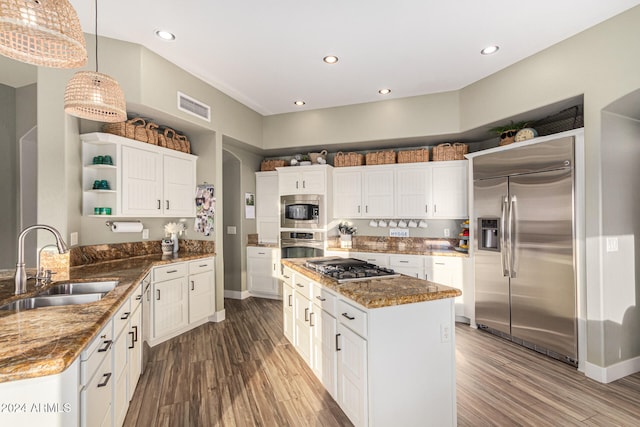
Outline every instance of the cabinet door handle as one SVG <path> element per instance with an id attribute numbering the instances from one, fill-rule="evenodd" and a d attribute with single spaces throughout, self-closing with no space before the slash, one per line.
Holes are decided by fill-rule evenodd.
<path id="1" fill-rule="evenodd" d="M 130 331 L 129 334 L 131 337 L 131 345 L 127 347 L 130 349 L 136 348 L 135 347 L 135 341 L 134 332 L 132 331 Z"/>
<path id="2" fill-rule="evenodd" d="M 435 214 L 437 211 L 437 206 L 438 205 L 434 204 L 434 207 L 433 210 Z"/>
<path id="3" fill-rule="evenodd" d="M 281 276 L 286 279 L 290 279 L 290 276 L 285 275 Z"/>
<path id="4" fill-rule="evenodd" d="M 308 321 L 309 321 L 309 308 L 305 308 L 305 322 Z"/>
<path id="5" fill-rule="evenodd" d="M 321 301 L 323 302 L 326 301 L 326 298 L 319 296 L 316 297 L 316 298 Z"/>
<path id="6" fill-rule="evenodd" d="M 125 312 L 121 317 L 120 319 L 123 320 L 129 319 L 128 318 L 130 314 L 130 312 Z"/>
<path id="7" fill-rule="evenodd" d="M 134 342 L 137 342 L 138 340 L 138 327 L 139 326 L 135 325 L 131 327 L 134 331 Z"/>
<path id="8" fill-rule="evenodd" d="M 273 266 L 273 271 L 276 271 L 276 263 L 274 263 Z"/>
<path id="9" fill-rule="evenodd" d="M 142 299 L 142 295 L 140 294 L 138 295 L 137 295 L 135 299 L 136 301 L 140 301 Z"/>
<path id="10" fill-rule="evenodd" d="M 146 292 L 146 299 L 148 303 L 150 300 L 150 291 L 149 288 Z"/>
<path id="11" fill-rule="evenodd" d="M 428 205 L 425 205 L 425 213 L 428 213 Z"/>
<path id="12" fill-rule="evenodd" d="M 361 213 L 361 207 L 362 206 L 358 205 L 357 210 L 358 213 Z"/>
<path id="13" fill-rule="evenodd" d="M 296 181 L 296 189 L 298 189 L 299 188 L 298 181 Z"/>
<path id="14" fill-rule="evenodd" d="M 288 306 L 291 307 L 292 307 L 292 295 L 288 295 Z"/>
<path id="15" fill-rule="evenodd" d="M 338 334 L 335 335 L 335 339 L 336 351 L 341 351 L 341 348 L 339 346 L 339 337 L 342 335 L 338 333 Z"/>
<path id="16" fill-rule="evenodd" d="M 365 213 L 368 213 L 368 205 L 365 205 Z"/>
<path id="17" fill-rule="evenodd" d="M 102 375 L 105 379 L 101 383 L 97 384 L 97 386 L 98 388 L 103 387 L 105 387 L 108 383 L 112 375 L 112 373 L 106 373 Z"/>
<path id="18" fill-rule="evenodd" d="M 169 204 L 169 200 L 166 200 L 166 210 L 169 210 L 170 209 Z"/>
<path id="19" fill-rule="evenodd" d="M 312 327 L 316 325 L 313 322 L 313 318 L 312 316 L 316 313 L 312 312 L 310 314 L 310 326 Z"/>
<path id="20" fill-rule="evenodd" d="M 112 340 L 107 340 L 103 342 L 103 344 L 104 346 L 98 349 L 98 352 L 104 352 L 108 351 L 113 342 Z"/>
<path id="21" fill-rule="evenodd" d="M 354 320 L 355 318 L 356 317 L 349 316 L 348 313 L 344 312 L 346 313 L 342 313 L 342 316 L 350 320 Z"/>
<path id="22" fill-rule="evenodd" d="M 160 210 L 161 208 L 161 201 L 159 198 L 157 201 L 157 209 Z"/>
<path id="23" fill-rule="evenodd" d="M 195 290 L 195 284 L 193 280 L 191 282 L 191 289 L 192 291 Z"/>
<path id="24" fill-rule="evenodd" d="M 208 266 L 208 264 L 203 264 L 198 266 L 201 268 L 203 268 Z"/>
<path id="25" fill-rule="evenodd" d="M 258 252 L 259 255 L 264 255 L 267 253 L 263 252 Z"/>
<path id="26" fill-rule="evenodd" d="M 158 288 L 157 293 L 157 300 L 160 300 L 160 291 Z"/>
<path id="27" fill-rule="evenodd" d="M 302 186 L 304 190 L 306 187 L 306 182 L 307 181 L 303 180 L 303 185 Z"/>

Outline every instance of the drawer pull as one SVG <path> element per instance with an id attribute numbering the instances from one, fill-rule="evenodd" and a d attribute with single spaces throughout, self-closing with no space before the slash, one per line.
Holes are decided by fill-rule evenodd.
<path id="1" fill-rule="evenodd" d="M 112 340 L 107 340 L 103 342 L 104 347 L 99 348 L 97 351 L 100 352 L 104 352 L 108 351 L 113 342 Z"/>
<path id="2" fill-rule="evenodd" d="M 445 265 L 445 263 L 443 262 L 435 262 L 435 265 Z"/>
<path id="3" fill-rule="evenodd" d="M 354 320 L 355 318 L 356 317 L 348 316 L 350 315 L 346 312 L 341 314 L 343 315 L 342 316 L 348 319 L 349 320 Z"/>
<path id="4" fill-rule="evenodd" d="M 304 288 L 304 285 L 299 283 L 296 283 L 296 287 L 297 286 L 301 288 Z"/>
<path id="5" fill-rule="evenodd" d="M 123 320 L 129 319 L 128 318 L 131 313 L 129 312 L 125 312 L 121 317 L 120 319 Z"/>
<path id="6" fill-rule="evenodd" d="M 309 317 L 309 308 L 305 308 L 305 322 L 310 320 Z"/>
<path id="7" fill-rule="evenodd" d="M 141 295 L 137 295 L 135 299 L 136 301 L 140 301 L 142 299 L 142 295 L 140 294 Z"/>
<path id="8" fill-rule="evenodd" d="M 409 261 L 407 260 L 399 260 L 400 263 L 409 263 Z"/>
<path id="9" fill-rule="evenodd" d="M 202 264 L 204 265 L 199 265 L 200 268 L 208 267 L 208 264 Z"/>
<path id="10" fill-rule="evenodd" d="M 326 301 L 326 298 L 319 296 L 316 297 L 316 298 L 321 301 L 323 302 Z"/>
<path id="11" fill-rule="evenodd" d="M 131 331 L 128 333 L 131 337 L 131 345 L 127 347 L 130 349 L 136 348 L 135 347 L 135 340 L 134 333 L 135 332 Z"/>
<path id="12" fill-rule="evenodd" d="M 177 273 L 179 271 L 177 270 L 171 270 L 167 271 L 167 274 Z"/>
<path id="13" fill-rule="evenodd" d="M 134 342 L 137 342 L 138 340 L 138 326 L 132 326 L 132 329 L 134 329 Z"/>
<path id="14" fill-rule="evenodd" d="M 288 279 L 290 279 L 290 276 L 284 275 L 283 274 L 283 278 Z"/>
<path id="15" fill-rule="evenodd" d="M 160 294 L 161 296 L 160 291 L 158 288 L 157 293 L 157 300 L 160 300 Z"/>
<path id="16" fill-rule="evenodd" d="M 98 388 L 103 387 L 105 387 L 108 383 L 112 375 L 112 373 L 106 373 L 102 376 L 106 378 L 101 383 L 97 384 L 97 386 Z"/>
<path id="17" fill-rule="evenodd" d="M 339 337 L 342 335 L 338 333 L 338 334 L 335 335 L 335 339 L 336 351 L 341 351 L 341 348 L 339 346 Z"/>
<path id="18" fill-rule="evenodd" d="M 267 253 L 263 252 L 258 252 L 259 255 L 264 255 Z"/>

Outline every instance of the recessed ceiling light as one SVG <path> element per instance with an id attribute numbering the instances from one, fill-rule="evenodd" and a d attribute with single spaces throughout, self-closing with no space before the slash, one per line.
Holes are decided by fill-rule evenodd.
<path id="1" fill-rule="evenodd" d="M 390 93 L 392 91 L 389 89 L 381 89 L 377 92 L 382 95 L 386 95 Z"/>
<path id="2" fill-rule="evenodd" d="M 325 56 L 323 59 L 324 62 L 329 64 L 333 64 L 337 62 L 338 62 L 338 57 L 331 55 L 329 56 Z"/>
<path id="3" fill-rule="evenodd" d="M 305 105 L 305 102 L 301 100 L 297 100 L 299 101 L 295 101 L 294 104 L 297 106 L 301 106 Z"/>
<path id="4" fill-rule="evenodd" d="M 176 38 L 174 34 L 168 31 L 164 30 L 156 30 L 155 33 L 156 36 L 166 41 L 172 41 Z"/>
<path id="5" fill-rule="evenodd" d="M 485 47 L 485 48 L 481 50 L 481 54 L 486 55 L 490 55 L 495 53 L 499 50 L 499 46 L 495 45 L 492 45 L 492 46 Z"/>

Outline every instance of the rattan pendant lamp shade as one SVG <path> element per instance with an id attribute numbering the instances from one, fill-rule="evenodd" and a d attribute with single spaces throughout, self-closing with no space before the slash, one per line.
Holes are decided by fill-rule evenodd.
<path id="1" fill-rule="evenodd" d="M 87 61 L 86 43 L 84 37 L 76 11 L 67 0 L 0 0 L 0 54 L 16 60 L 39 66 L 58 68 L 77 68 L 85 65 Z"/>
<path id="2" fill-rule="evenodd" d="M 81 118 L 109 123 L 125 121 L 127 117 L 125 96 L 118 82 L 108 75 L 98 72 L 98 46 L 97 23 L 97 0 L 95 0 L 96 12 L 95 44 L 96 48 L 96 71 L 81 71 L 76 73 L 67 84 L 64 96 L 65 113 Z"/>

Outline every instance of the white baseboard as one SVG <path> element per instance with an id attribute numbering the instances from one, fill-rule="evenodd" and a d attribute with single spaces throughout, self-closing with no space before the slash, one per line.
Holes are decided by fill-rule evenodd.
<path id="1" fill-rule="evenodd" d="M 604 383 L 609 383 L 629 375 L 640 372 L 640 357 L 634 357 L 636 358 L 626 360 L 607 367 L 602 367 L 586 362 L 585 365 L 585 375 L 594 380 Z"/>
<path id="2" fill-rule="evenodd" d="M 250 295 L 249 291 L 243 291 L 229 290 L 225 289 L 224 292 L 224 298 L 237 299 L 242 300 L 247 298 L 251 296 Z"/>
<path id="3" fill-rule="evenodd" d="M 277 295 L 265 293 L 255 292 L 250 292 L 250 296 L 260 298 L 272 299 L 277 300 L 282 300 L 282 296 L 281 295 Z"/>
<path id="4" fill-rule="evenodd" d="M 215 312 L 214 315 L 209 317 L 209 321 L 217 323 L 220 322 L 224 321 L 226 317 L 226 313 L 224 309 Z"/>

